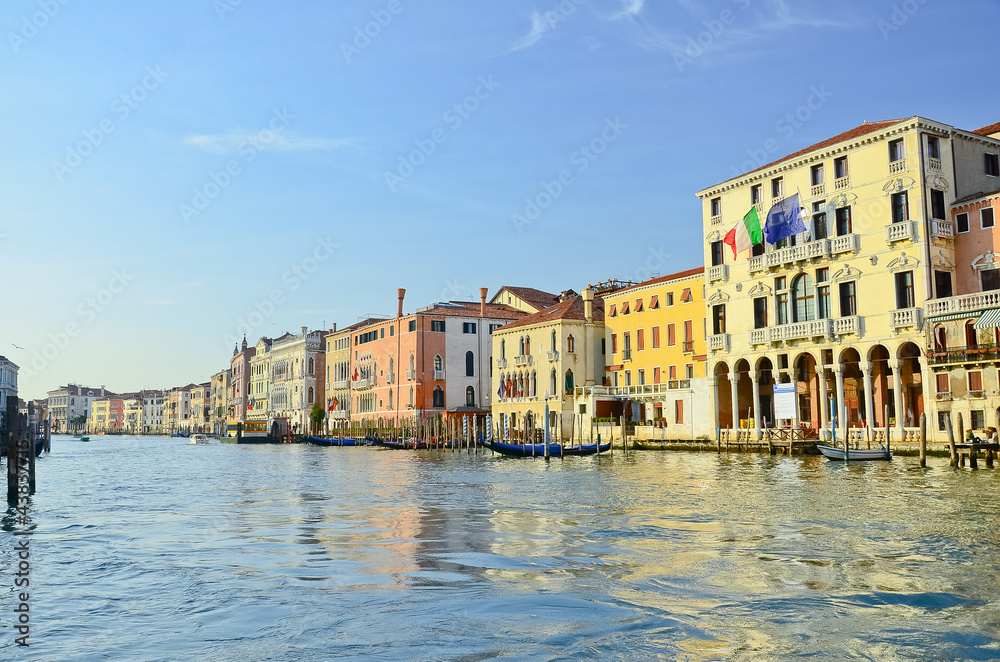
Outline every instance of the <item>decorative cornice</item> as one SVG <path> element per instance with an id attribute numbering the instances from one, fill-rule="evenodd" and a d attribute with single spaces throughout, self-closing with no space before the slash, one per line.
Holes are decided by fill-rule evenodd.
<path id="1" fill-rule="evenodd" d="M 857 278 L 862 274 L 861 270 L 848 264 L 842 269 L 833 275 L 832 280 L 835 281 L 848 280 Z"/>
<path id="2" fill-rule="evenodd" d="M 997 257 L 993 252 L 991 248 L 984 254 L 979 255 L 972 261 L 971 266 L 973 269 L 979 271 L 993 269 L 997 269 Z"/>
<path id="3" fill-rule="evenodd" d="M 717 289 L 717 291 L 709 297 L 708 301 L 712 304 L 726 303 L 730 300 L 730 296 L 722 291 L 721 289 Z"/>
<path id="4" fill-rule="evenodd" d="M 904 252 L 899 256 L 888 263 L 887 268 L 890 272 L 904 271 L 918 268 L 920 264 L 920 261 L 910 256 L 909 256 Z"/>
<path id="5" fill-rule="evenodd" d="M 773 292 L 773 288 L 772 288 L 763 281 L 758 281 L 747 293 L 749 296 L 761 294 L 770 294 Z"/>
<path id="6" fill-rule="evenodd" d="M 888 194 L 896 193 L 911 189 L 916 185 L 916 180 L 911 177 L 898 177 L 900 178 L 890 179 L 883 187 L 883 191 Z"/>

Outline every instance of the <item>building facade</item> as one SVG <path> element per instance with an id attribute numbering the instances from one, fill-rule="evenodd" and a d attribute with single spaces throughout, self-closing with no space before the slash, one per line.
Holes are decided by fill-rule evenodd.
<path id="1" fill-rule="evenodd" d="M 17 397 L 17 380 L 19 367 L 11 361 L 5 357 L 0 356 L 0 412 L 6 412 L 6 401 L 7 397 Z"/>
<path id="2" fill-rule="evenodd" d="M 212 376 L 210 394 L 211 403 L 209 427 L 212 433 L 218 436 L 226 435 L 229 412 L 229 398 L 231 374 L 231 369 L 227 368 L 216 373 Z"/>
<path id="3" fill-rule="evenodd" d="M 255 347 L 248 347 L 245 335 L 241 346 L 235 347 L 230 366 L 230 383 L 227 401 L 227 420 L 230 428 L 246 420 L 247 408 L 249 401 L 251 374 L 250 360 L 256 353 Z"/>
<path id="4" fill-rule="evenodd" d="M 75 384 L 71 384 L 48 392 L 49 411 L 53 421 L 52 432 L 59 434 L 81 432 L 87 429 L 87 424 L 91 411 L 91 404 L 94 400 L 107 396 L 103 384 L 100 388 L 85 387 Z"/>
<path id="5" fill-rule="evenodd" d="M 164 425 L 164 403 L 165 401 L 164 392 L 159 390 L 142 390 L 140 394 L 142 402 L 142 411 L 141 428 L 143 434 L 163 434 L 166 429 Z"/>
<path id="6" fill-rule="evenodd" d="M 311 430 L 310 414 L 314 404 L 319 404 L 325 411 L 325 367 L 326 355 L 324 341 L 325 331 L 319 330 L 310 332 L 307 327 L 302 327 L 299 335 L 286 334 L 272 342 L 268 362 L 269 387 L 268 392 L 268 412 L 271 417 L 287 417 L 293 433 L 304 433 Z"/>

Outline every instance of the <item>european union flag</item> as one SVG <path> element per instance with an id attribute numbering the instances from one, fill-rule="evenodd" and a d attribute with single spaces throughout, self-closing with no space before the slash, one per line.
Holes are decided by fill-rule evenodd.
<path id="1" fill-rule="evenodd" d="M 800 215 L 799 196 L 797 192 L 796 194 L 779 202 L 772 206 L 767 215 L 764 231 L 767 242 L 773 245 L 781 240 L 807 230 Z"/>

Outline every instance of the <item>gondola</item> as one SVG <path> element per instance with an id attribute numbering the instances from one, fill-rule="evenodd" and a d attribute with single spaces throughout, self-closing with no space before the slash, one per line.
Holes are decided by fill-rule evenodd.
<path id="1" fill-rule="evenodd" d="M 309 436 L 303 436 L 302 440 L 318 446 L 332 447 L 351 447 L 368 445 L 368 441 L 363 439 L 347 438 L 329 438 Z"/>
<path id="2" fill-rule="evenodd" d="M 399 440 L 390 440 L 373 437 L 369 440 L 373 444 L 385 448 L 400 450 L 417 450 L 430 448 L 431 446 L 425 442 L 419 441 L 415 439 Z"/>
<path id="3" fill-rule="evenodd" d="M 880 444 L 878 449 L 851 449 L 839 448 L 823 445 L 817 445 L 817 449 L 827 458 L 833 460 L 847 461 L 880 460 L 891 460 L 892 456 L 892 450 Z"/>
<path id="4" fill-rule="evenodd" d="M 545 453 L 545 444 L 520 444 L 500 442 L 482 441 L 485 447 L 504 455 L 514 457 L 543 457 Z M 607 452 L 611 450 L 611 442 L 599 446 L 595 444 L 587 444 L 580 446 L 566 446 L 556 443 L 549 443 L 549 457 L 570 456 L 584 456 Z"/>

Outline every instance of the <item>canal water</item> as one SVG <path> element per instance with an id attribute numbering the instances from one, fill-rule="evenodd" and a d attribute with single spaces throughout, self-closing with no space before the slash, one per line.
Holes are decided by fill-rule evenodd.
<path id="1" fill-rule="evenodd" d="M 38 460 L 39 490 L 31 505 L 30 648 L 14 645 L 14 524 L 8 511 L 0 552 L 0 660 L 325 660 L 330 659 L 477 660 L 990 660 L 1000 658 L 1000 469 L 950 469 L 945 459 L 932 459 L 924 470 L 912 458 L 848 466 L 818 458 L 702 453 L 650 452 L 587 458 L 517 460 L 463 452 L 279 446 L 189 445 L 182 439 L 95 436 L 90 443 L 55 436 L 52 454 Z"/>

